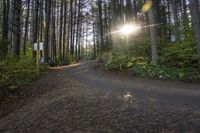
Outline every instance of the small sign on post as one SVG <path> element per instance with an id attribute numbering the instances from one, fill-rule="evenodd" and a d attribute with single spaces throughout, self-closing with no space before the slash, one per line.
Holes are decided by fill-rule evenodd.
<path id="1" fill-rule="evenodd" d="M 38 49 L 38 44 L 36 43 L 34 43 L 34 51 L 37 51 Z"/>
<path id="2" fill-rule="evenodd" d="M 171 35 L 171 42 L 174 43 L 176 42 L 176 35 Z"/>
<path id="3" fill-rule="evenodd" d="M 43 44 L 44 43 L 40 42 L 40 51 L 43 51 Z"/>
<path id="4" fill-rule="evenodd" d="M 39 56 L 38 47 L 38 43 L 34 43 L 34 50 L 36 54 L 36 62 L 37 74 L 39 77 Z"/>
<path id="5" fill-rule="evenodd" d="M 39 43 L 40 51 L 40 63 L 43 64 L 44 62 L 43 49 L 43 42 L 41 42 Z"/>

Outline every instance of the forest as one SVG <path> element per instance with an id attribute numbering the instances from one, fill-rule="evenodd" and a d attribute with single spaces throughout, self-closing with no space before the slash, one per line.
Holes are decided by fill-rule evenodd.
<path id="1" fill-rule="evenodd" d="M 130 71 L 133 75 L 144 78 L 192 81 L 193 82 L 199 82 L 200 78 L 200 25 L 199 0 L 94 0 L 2 0 L 0 3 L 0 46 L 1 60 L 0 64 L 1 68 L 1 80 L 0 84 L 3 89 L 9 87 L 13 88 L 30 82 L 42 72 L 46 71 L 49 66 L 60 66 L 78 62 L 81 60 L 97 60 L 103 64 L 107 70 L 122 71 Z M 129 30 L 134 27 L 133 31 Z"/>
<path id="2" fill-rule="evenodd" d="M 200 0 L 0 0 L 0 133 L 103 133 L 200 133 L 200 98 Z"/>

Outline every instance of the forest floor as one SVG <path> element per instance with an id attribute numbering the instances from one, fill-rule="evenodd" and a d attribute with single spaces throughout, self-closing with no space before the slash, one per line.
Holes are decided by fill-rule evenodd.
<path id="1" fill-rule="evenodd" d="M 173 81 L 148 80 L 136 78 L 125 73 L 117 73 L 105 71 L 101 65 L 94 61 L 87 61 L 78 64 L 56 68 L 52 68 L 48 73 L 42 76 L 37 80 L 33 82 L 30 86 L 23 87 L 8 95 L 8 97 L 0 106 L 0 132 L 13 133 L 11 132 L 30 133 L 46 133 L 50 132 L 55 133 L 59 132 L 82 133 L 106 132 L 110 133 L 114 132 L 119 133 L 140 133 L 144 132 L 161 133 L 200 133 L 200 84 L 188 83 Z"/>

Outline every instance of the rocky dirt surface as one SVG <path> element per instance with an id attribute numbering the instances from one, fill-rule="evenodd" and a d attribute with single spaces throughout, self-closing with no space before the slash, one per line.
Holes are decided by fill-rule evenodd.
<path id="1" fill-rule="evenodd" d="M 9 99 L 4 101 L 0 106 L 0 132 L 4 133 L 50 133 L 48 132 L 55 133 L 200 133 L 200 109 L 199 105 L 200 95 L 199 84 L 194 84 L 178 82 L 148 80 L 133 78 L 126 75 L 115 74 L 104 71 L 96 62 L 84 62 L 79 64 L 65 67 L 55 68 L 30 85 L 19 90 L 18 94 L 12 94 Z"/>

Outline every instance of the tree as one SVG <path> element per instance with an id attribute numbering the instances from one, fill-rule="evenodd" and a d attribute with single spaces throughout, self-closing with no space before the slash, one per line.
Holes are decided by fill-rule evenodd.
<path id="1" fill-rule="evenodd" d="M 24 38 L 24 42 L 23 47 L 24 45 L 23 50 L 25 56 L 26 52 L 27 47 L 26 49 L 27 43 L 28 29 L 29 20 L 30 10 L 30 0 L 28 0 L 27 3 L 27 11 L 25 23 L 25 31 Z"/>
<path id="2" fill-rule="evenodd" d="M 44 56 L 46 62 L 48 57 L 52 57 L 54 60 L 59 59 L 58 61 L 66 61 L 66 55 L 70 55 L 76 59 L 81 59 L 81 48 L 85 48 L 81 45 L 85 45 L 86 39 L 85 29 L 88 29 L 87 33 L 93 35 L 93 48 L 94 55 L 99 55 L 100 51 L 108 50 L 116 46 L 122 48 L 126 40 L 119 34 L 112 34 L 116 31 L 119 31 L 121 25 L 134 22 L 140 24 L 145 27 L 141 34 L 146 34 L 150 33 L 147 38 L 150 38 L 151 46 L 152 60 L 157 61 L 159 59 L 157 47 L 159 47 L 158 42 L 159 38 L 161 38 L 168 43 L 171 36 L 171 34 L 179 33 L 175 35 L 179 38 L 183 35 L 183 39 L 187 37 L 186 31 L 190 28 L 190 18 L 188 10 L 188 0 L 157 0 L 159 1 L 151 0 L 99 0 L 95 1 L 87 0 L 27 0 L 21 0 L 20 15 L 17 6 L 18 1 L 14 0 L 2 0 L 0 13 L 1 15 L 1 31 L 0 33 L 1 39 L 11 42 L 9 47 L 12 49 L 13 53 L 19 55 L 22 48 L 25 55 L 26 54 L 29 42 L 35 43 L 44 40 Z M 190 0 L 190 7 L 192 19 L 192 25 L 197 45 L 198 54 L 199 52 L 199 41 L 199 19 L 199 1 Z M 141 12 L 142 7 L 148 1 L 153 2 L 153 6 L 149 11 Z M 135 39 L 130 34 L 129 39 L 130 45 Z M 147 26 L 145 25 L 159 24 L 159 26 Z M 23 44 L 20 48 L 20 40 L 23 40 Z M 186 24 L 184 24 L 184 20 L 186 20 Z M 86 42 L 92 42 L 90 38 L 90 40 Z M 181 42 L 181 39 L 176 40 Z M 35 57 L 35 52 L 32 56 Z"/>
<path id="3" fill-rule="evenodd" d="M 8 40 L 8 29 L 9 25 L 8 24 L 8 20 L 9 6 L 10 5 L 9 0 L 5 1 L 7 0 L 3 0 L 3 19 L 2 34 L 2 39 L 4 40 Z"/>
<path id="4" fill-rule="evenodd" d="M 16 57 L 19 57 L 20 55 L 20 44 L 21 40 L 20 42 L 21 38 L 21 20 L 20 22 L 21 18 L 21 11 L 22 1 L 20 0 L 14 0 L 13 6 L 14 8 L 13 12 L 14 16 L 14 27 L 13 31 L 14 35 L 14 45 L 13 52 Z"/>
<path id="5" fill-rule="evenodd" d="M 63 37 L 62 39 L 63 35 L 63 12 L 64 0 L 61 0 L 61 4 L 60 7 L 61 5 L 60 14 L 60 33 L 59 37 L 60 35 L 59 42 L 59 58 L 62 62 L 63 61 L 62 56 L 62 45 Z"/>
<path id="6" fill-rule="evenodd" d="M 35 0 L 34 2 L 35 6 L 33 7 L 35 7 L 34 12 L 34 17 L 33 21 L 34 19 L 33 24 L 33 43 L 38 43 L 38 37 L 39 23 L 38 24 L 39 20 L 38 22 L 39 18 L 38 20 L 39 5 L 39 0 Z M 36 58 L 36 54 L 33 48 L 33 57 Z"/>
<path id="7" fill-rule="evenodd" d="M 197 51 L 200 56 L 200 29 L 199 31 L 200 27 L 200 18 L 199 5 L 199 1 L 195 0 L 190 0 L 190 7 L 192 19 L 192 24 L 195 37 L 196 41 Z M 199 59 L 199 63 L 200 65 L 200 61 Z"/>
<path id="8" fill-rule="evenodd" d="M 157 38 L 156 27 L 154 26 L 150 26 L 150 35 L 151 45 L 151 49 L 152 61 L 157 62 L 159 57 L 158 58 L 157 43 Z M 154 7 L 151 7 L 149 11 L 148 10 L 149 21 L 150 25 L 154 25 L 156 23 L 155 16 Z"/>
<path id="9" fill-rule="evenodd" d="M 44 28 L 43 23 L 43 16 L 44 18 L 43 12 L 44 0 L 40 0 L 40 4 L 39 17 L 39 26 L 40 24 L 39 29 L 40 33 L 40 37 L 39 41 L 42 42 L 43 42 L 43 26 Z"/>
<path id="10" fill-rule="evenodd" d="M 104 46 L 104 40 L 103 35 L 104 37 L 103 32 L 103 26 L 102 13 L 102 1 L 100 0 L 98 0 L 98 7 L 99 11 L 98 9 L 98 14 L 99 20 L 98 18 L 99 22 L 99 27 L 100 37 L 101 51 Z"/>
<path id="11" fill-rule="evenodd" d="M 132 5 L 131 0 L 126 0 L 126 21 L 128 22 L 132 21 L 133 18 L 132 13 Z"/>
<path id="12" fill-rule="evenodd" d="M 74 20 L 73 9 L 73 0 L 70 0 L 70 27 L 71 25 L 70 31 L 71 35 L 70 33 L 70 53 L 72 57 L 74 54 L 74 49 L 73 36 L 73 24 Z"/>
<path id="13" fill-rule="evenodd" d="M 49 37 L 50 33 L 49 35 L 50 23 L 51 9 L 51 0 L 46 0 L 45 7 L 46 15 L 46 19 L 45 24 L 46 22 L 45 32 L 45 36 L 44 51 L 44 58 L 46 62 L 49 56 Z"/>

